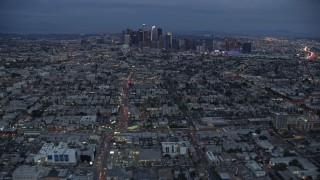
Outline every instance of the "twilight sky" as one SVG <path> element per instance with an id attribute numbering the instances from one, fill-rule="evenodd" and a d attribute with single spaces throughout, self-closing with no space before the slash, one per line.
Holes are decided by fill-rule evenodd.
<path id="1" fill-rule="evenodd" d="M 309 35 L 320 37 L 320 0 L 0 0 L 0 32 L 11 33 L 106 33 L 119 32 L 127 27 L 135 29 L 139 28 L 142 23 L 146 24 L 149 29 L 153 24 L 162 27 L 167 31 L 191 31 L 195 30 L 221 32 L 242 32 L 240 33 L 258 32 L 291 31 L 300 35 Z"/>

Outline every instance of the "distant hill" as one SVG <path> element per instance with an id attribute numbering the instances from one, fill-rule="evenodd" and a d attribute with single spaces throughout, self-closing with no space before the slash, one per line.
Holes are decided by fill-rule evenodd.
<path id="1" fill-rule="evenodd" d="M 297 33 L 292 31 L 281 29 L 277 30 L 271 30 L 273 31 L 267 30 L 258 30 L 242 31 L 230 32 L 226 32 L 208 31 L 209 30 L 203 31 L 174 31 L 173 33 L 176 35 L 190 35 L 199 36 L 210 35 L 227 37 L 230 36 L 234 37 L 239 36 L 258 36 L 256 37 L 265 36 L 279 36 L 283 37 L 302 38 L 320 38 L 315 34 L 305 34 Z"/>

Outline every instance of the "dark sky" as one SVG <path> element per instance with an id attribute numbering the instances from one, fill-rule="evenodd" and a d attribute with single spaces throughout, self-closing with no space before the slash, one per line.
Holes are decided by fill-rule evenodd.
<path id="1" fill-rule="evenodd" d="M 250 32 L 259 31 L 263 32 L 286 31 L 290 31 L 302 35 L 311 35 L 320 37 L 320 0 L 0 0 L 0 32 L 13 33 L 106 33 L 119 32 L 127 27 L 138 29 L 142 23 L 146 24 L 149 29 L 153 24 L 162 27 L 167 31 L 191 31 L 198 30 L 220 32 Z"/>

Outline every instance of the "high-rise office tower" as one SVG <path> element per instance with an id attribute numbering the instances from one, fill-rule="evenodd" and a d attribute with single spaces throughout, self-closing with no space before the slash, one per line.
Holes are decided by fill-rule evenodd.
<path id="1" fill-rule="evenodd" d="M 166 34 L 165 43 L 165 47 L 168 51 L 168 49 L 172 49 L 172 40 L 173 36 L 171 32 L 169 32 Z"/>
<path id="2" fill-rule="evenodd" d="M 122 31 L 121 42 L 124 43 L 124 37 L 125 35 L 130 34 L 130 29 L 129 28 L 127 29 Z"/>
<path id="3" fill-rule="evenodd" d="M 104 39 L 105 38 L 101 37 L 97 39 L 97 44 L 104 44 L 105 42 L 104 43 Z"/>
<path id="4" fill-rule="evenodd" d="M 213 36 L 211 35 L 205 35 L 205 44 L 204 44 L 206 52 L 207 51 L 212 51 L 213 49 Z"/>
<path id="5" fill-rule="evenodd" d="M 161 35 L 163 35 L 163 33 L 162 28 L 159 28 L 157 29 L 158 37 Z"/>
<path id="6" fill-rule="evenodd" d="M 246 42 L 248 43 L 243 43 L 242 46 L 242 53 L 247 54 L 251 54 L 251 42 Z"/>
<path id="7" fill-rule="evenodd" d="M 146 28 L 146 24 L 142 24 L 142 27 L 143 39 L 142 41 L 145 42 L 145 34 Z"/>
<path id="8" fill-rule="evenodd" d="M 165 37 L 163 35 L 159 35 L 158 46 L 159 49 L 163 49 L 164 47 L 165 41 Z"/>
<path id="9" fill-rule="evenodd" d="M 131 37 L 131 44 L 134 45 L 138 45 L 139 43 L 139 37 L 138 32 L 135 32 Z"/>
<path id="10" fill-rule="evenodd" d="M 236 39 L 227 39 L 225 42 L 226 51 L 236 51 L 240 52 L 241 44 L 241 42 Z"/>
<path id="11" fill-rule="evenodd" d="M 142 42 L 143 42 L 143 30 L 141 29 L 139 29 L 137 33 L 139 38 L 139 43 Z"/>
<path id="12" fill-rule="evenodd" d="M 157 30 L 156 26 L 152 26 L 151 33 L 151 41 L 158 41 L 158 28 Z"/>
<path id="13" fill-rule="evenodd" d="M 273 126 L 277 129 L 287 129 L 288 123 L 288 114 L 284 113 L 275 113 L 273 122 Z"/>
<path id="14" fill-rule="evenodd" d="M 192 43 L 190 39 L 186 38 L 184 38 L 183 45 L 183 49 L 184 51 L 188 51 L 192 49 Z"/>
<path id="15" fill-rule="evenodd" d="M 130 42 L 130 35 L 126 34 L 125 36 L 124 34 L 124 44 L 128 44 L 129 46 Z"/>

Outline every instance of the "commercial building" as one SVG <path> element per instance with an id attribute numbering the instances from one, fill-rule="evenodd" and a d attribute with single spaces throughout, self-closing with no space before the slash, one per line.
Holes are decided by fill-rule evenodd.
<path id="1" fill-rule="evenodd" d="M 19 167 L 13 172 L 12 176 L 13 180 L 27 180 L 25 179 L 32 180 L 37 180 L 43 177 L 45 177 L 49 174 L 50 170 L 50 168 L 45 167 L 37 165 L 35 166 L 21 166 Z"/>
<path id="2" fill-rule="evenodd" d="M 284 113 L 275 113 L 273 122 L 273 126 L 277 129 L 287 129 L 288 123 L 288 114 Z"/>
<path id="3" fill-rule="evenodd" d="M 139 150 L 139 161 L 147 162 L 151 162 L 160 161 L 161 159 L 161 151 L 160 151 L 156 149 L 145 149 L 143 148 Z"/>
<path id="4" fill-rule="evenodd" d="M 97 118 L 96 116 L 82 116 L 80 120 L 80 124 L 87 125 L 92 125 L 96 122 Z"/>
<path id="5" fill-rule="evenodd" d="M 258 146 L 267 151 L 270 152 L 274 149 L 274 146 L 267 140 L 259 140 L 256 142 Z"/>
<path id="6" fill-rule="evenodd" d="M 165 43 L 165 47 L 168 51 L 168 49 L 172 49 L 172 42 L 173 38 L 172 40 L 173 36 L 171 32 L 169 32 L 166 34 Z"/>
<path id="7" fill-rule="evenodd" d="M 251 54 L 251 42 L 246 42 L 248 43 L 243 43 L 242 46 L 242 53 L 245 54 Z"/>
<path id="8" fill-rule="evenodd" d="M 213 50 L 213 35 L 205 35 L 204 46 L 205 44 L 205 50 L 209 52 Z"/>
<path id="9" fill-rule="evenodd" d="M 125 36 L 124 34 L 124 44 L 130 44 L 130 35 L 126 34 Z"/>
<path id="10" fill-rule="evenodd" d="M 229 122 L 226 120 L 220 117 L 201 117 L 200 122 L 203 124 L 205 124 L 212 127 L 215 126 L 225 126 L 229 125 Z"/>
<path id="11" fill-rule="evenodd" d="M 266 173 L 257 162 L 253 161 L 251 161 L 246 164 L 246 165 L 252 172 L 256 177 L 262 177 L 266 175 Z"/>
<path id="12" fill-rule="evenodd" d="M 235 39 L 228 39 L 226 40 L 225 41 L 225 50 L 229 52 L 229 51 L 236 52 L 240 52 L 241 44 L 241 42 L 239 40 Z"/>
<path id="13" fill-rule="evenodd" d="M 158 32 L 158 28 L 155 27 L 157 26 L 152 26 L 151 33 L 151 41 L 158 41 L 158 35 L 159 37 Z"/>
<path id="14" fill-rule="evenodd" d="M 166 155 L 167 154 L 173 157 L 179 155 L 186 155 L 188 151 L 187 147 L 182 143 L 178 142 L 163 142 L 161 143 L 162 147 L 162 151 L 163 155 Z"/>
<path id="15" fill-rule="evenodd" d="M 143 36 L 142 42 L 145 43 L 145 36 L 146 32 L 145 34 L 146 30 L 146 24 L 142 24 L 142 34 L 143 32 L 142 36 Z"/>
<path id="16" fill-rule="evenodd" d="M 83 146 L 82 146 L 79 152 L 79 157 L 82 162 L 93 162 L 95 158 L 96 153 L 95 144 L 88 144 Z"/>
<path id="17" fill-rule="evenodd" d="M 309 131 L 314 130 L 320 130 L 320 121 L 316 120 L 313 120 L 309 118 L 301 118 L 298 123 L 299 127 L 301 130 L 309 132 Z"/>
<path id="18" fill-rule="evenodd" d="M 45 143 L 40 150 L 34 157 L 34 161 L 35 163 L 48 164 L 60 164 L 64 165 L 73 164 L 77 164 L 78 160 L 78 154 L 77 149 L 72 149 L 68 148 L 67 144 L 63 142 L 61 142 L 57 145 L 56 145 L 53 143 Z"/>
<path id="19" fill-rule="evenodd" d="M 216 165 L 220 163 L 221 161 L 221 159 L 217 156 L 214 155 L 211 151 L 207 151 L 206 154 L 208 161 L 208 163 L 209 161 L 211 165 L 212 164 Z"/>

